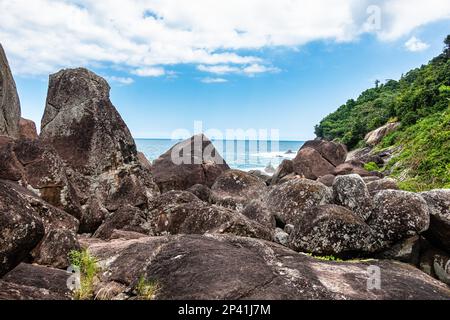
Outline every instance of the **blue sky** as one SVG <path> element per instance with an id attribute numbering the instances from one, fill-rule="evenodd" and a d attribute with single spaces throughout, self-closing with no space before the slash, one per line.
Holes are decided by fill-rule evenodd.
<path id="1" fill-rule="evenodd" d="M 39 0 L 42 6 L 49 5 L 54 15 L 34 22 L 32 12 L 26 12 L 14 19 L 14 10 L 25 10 L 7 0 L 0 0 L 0 22 L 0 40 L 9 56 L 21 99 L 23 116 L 39 123 L 44 109 L 49 74 L 63 67 L 85 66 L 108 79 L 112 88 L 110 97 L 136 138 L 167 138 L 175 130 L 181 128 L 193 131 L 194 121 L 203 121 L 205 129 L 279 129 L 282 140 L 304 140 L 314 138 L 313 128 L 321 119 L 351 98 L 356 98 L 361 91 L 373 86 L 375 80 L 398 79 L 402 73 L 427 62 L 442 51 L 442 42 L 450 29 L 450 8 L 446 1 L 430 0 L 444 7 L 427 13 L 425 8 L 400 7 L 406 2 L 398 0 L 399 7 L 380 6 L 385 12 L 384 26 L 372 32 L 356 31 L 355 25 L 359 13 L 351 0 L 348 9 L 342 11 L 342 17 L 330 12 L 319 19 L 292 26 L 284 21 L 264 20 L 264 12 L 256 13 L 270 26 L 262 31 L 254 24 L 229 23 L 229 16 L 218 17 L 225 21 L 217 31 L 215 24 L 209 28 L 204 18 L 210 11 L 198 8 L 198 20 L 185 21 L 175 7 L 159 8 L 150 1 L 139 9 L 146 19 L 154 19 L 153 24 L 130 28 L 128 34 L 120 31 L 121 41 L 113 39 L 107 41 L 100 26 L 112 32 L 117 25 L 105 26 L 101 20 L 91 18 L 97 10 L 104 10 L 86 1 L 61 1 Z M 85 20 L 92 24 L 93 36 L 86 36 L 81 28 L 68 24 L 67 30 L 52 34 L 54 27 L 67 22 L 55 17 L 65 9 L 80 15 L 80 22 L 72 21 L 76 26 Z M 152 39 L 143 43 L 135 34 L 164 26 L 160 33 L 165 33 L 164 40 L 146 32 L 144 39 Z M 32 27 L 43 32 L 48 31 L 41 41 L 26 40 Z M 187 29 L 194 40 L 184 42 L 177 32 Z M 7 8 L 13 17 L 3 21 L 1 15 Z M 58 46 L 67 38 L 74 40 L 68 47 Z M 349 14 L 353 18 L 347 27 L 340 29 L 343 21 L 349 21 Z M 299 6 L 299 14 L 312 9 Z M 232 37 L 226 36 L 229 28 L 235 30 Z M 327 20 L 339 27 L 327 28 Z M 145 44 L 151 47 L 151 53 L 142 49 Z M 280 16 L 287 13 L 277 8 L 267 8 L 280 11 Z M 310 26 L 315 28 L 298 34 L 297 30 L 308 30 Z M 129 12 L 130 19 L 137 13 Z M 155 48 L 165 48 L 159 52 Z"/>

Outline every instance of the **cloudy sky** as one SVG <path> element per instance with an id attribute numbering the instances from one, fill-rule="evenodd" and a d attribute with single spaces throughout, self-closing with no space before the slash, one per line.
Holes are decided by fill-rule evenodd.
<path id="1" fill-rule="evenodd" d="M 22 102 L 23 114 L 39 123 L 44 109 L 48 75 L 62 68 L 84 66 L 107 78 L 112 87 L 112 99 L 136 137 L 169 137 L 172 131 L 179 128 L 193 129 L 194 120 L 202 120 L 205 128 L 230 129 L 279 129 L 283 139 L 305 139 L 313 137 L 313 127 L 319 120 L 365 88 L 371 87 L 376 79 L 384 80 L 398 77 L 403 73 L 426 62 L 442 50 L 442 41 L 450 29 L 450 0 L 271 0 L 72 0 L 0 0 L 0 41 L 8 55 L 17 83 Z"/>

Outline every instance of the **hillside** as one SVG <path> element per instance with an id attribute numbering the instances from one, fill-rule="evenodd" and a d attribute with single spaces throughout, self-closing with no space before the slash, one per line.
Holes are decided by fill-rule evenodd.
<path id="1" fill-rule="evenodd" d="M 350 100 L 335 112 L 324 118 L 316 128 L 316 135 L 321 138 L 338 141 L 347 145 L 350 150 L 366 146 L 364 139 L 366 134 L 390 122 L 400 122 L 399 130 L 386 136 L 373 152 L 381 151 L 387 149 L 394 149 L 398 150 L 382 170 L 399 179 L 404 190 L 420 191 L 440 187 L 450 188 L 450 158 L 448 150 L 450 150 L 450 111 L 449 107 L 450 95 L 450 34 L 446 39 L 443 53 L 431 60 L 428 64 L 413 70 L 402 76 L 399 81 L 390 80 L 383 84 L 376 83 L 375 88 L 366 90 L 356 100 Z"/>

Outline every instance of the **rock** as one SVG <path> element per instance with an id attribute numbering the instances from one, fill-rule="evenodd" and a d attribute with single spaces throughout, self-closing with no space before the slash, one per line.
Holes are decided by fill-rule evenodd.
<path id="1" fill-rule="evenodd" d="M 4 179 L 14 181 L 18 181 L 22 179 L 23 173 L 23 168 L 21 164 L 17 158 L 14 151 L 14 139 L 4 136 L 0 136 L 0 179 Z"/>
<path id="2" fill-rule="evenodd" d="M 137 152 L 137 157 L 140 164 L 146 169 L 151 172 L 152 168 L 152 165 L 145 155 L 141 152 Z"/>
<path id="3" fill-rule="evenodd" d="M 192 193 L 193 194 L 201 200 L 208 203 L 211 202 L 211 194 L 212 192 L 210 188 L 204 185 L 198 184 L 197 184 L 188 189 L 187 191 Z"/>
<path id="4" fill-rule="evenodd" d="M 395 123 L 389 123 L 367 134 L 365 138 L 365 142 L 369 145 L 374 146 L 380 143 L 383 139 L 385 137 L 389 134 L 397 130 L 401 123 L 397 122 Z"/>
<path id="5" fill-rule="evenodd" d="M 348 153 L 345 162 L 354 161 L 360 161 L 364 163 L 366 159 L 370 154 L 372 150 L 372 147 L 363 147 L 365 148 L 361 148 L 353 150 L 349 152 Z"/>
<path id="6" fill-rule="evenodd" d="M 251 201 L 259 198 L 266 192 L 267 188 L 266 184 L 262 180 L 242 171 L 236 170 L 228 170 L 218 177 L 212 188 L 211 199 L 213 203 L 232 209 L 236 209 L 241 210 Z"/>
<path id="7" fill-rule="evenodd" d="M 335 176 L 331 174 L 327 174 L 327 175 L 320 177 L 317 181 L 324 184 L 325 185 L 329 187 L 332 187 L 336 177 Z"/>
<path id="8" fill-rule="evenodd" d="M 94 233 L 109 213 L 117 211 L 122 205 L 130 205 L 145 210 L 148 206 L 148 202 L 160 192 L 154 182 L 150 171 L 143 166 L 139 160 L 135 143 L 129 130 L 110 100 L 110 87 L 104 79 L 85 69 L 67 69 L 51 76 L 45 112 L 42 120 L 40 140 L 45 144 L 54 147 L 55 153 L 64 164 L 58 164 L 56 168 L 66 168 L 66 181 L 62 178 L 52 185 L 50 189 L 43 184 L 43 190 L 49 193 L 40 196 L 54 205 L 60 207 L 56 202 L 59 200 L 63 209 L 72 214 L 80 220 L 80 233 Z M 43 163 L 37 163 L 36 172 L 43 169 Z M 46 178 L 50 170 L 43 170 L 46 174 L 38 175 Z M 50 163 L 58 163 L 55 159 Z"/>
<path id="9" fill-rule="evenodd" d="M 73 231 L 61 229 L 59 230 L 52 230 L 46 234 L 42 241 L 32 252 L 33 262 L 42 265 L 48 266 L 59 269 L 67 269 L 70 265 L 68 256 L 71 251 L 79 251 L 80 249 L 76 234 Z"/>
<path id="10" fill-rule="evenodd" d="M 337 203 L 351 210 L 357 215 L 364 221 L 365 221 L 370 217 L 372 208 L 372 200 L 366 185 L 360 176 L 354 174 L 352 175 L 340 176 L 336 177 L 333 186 L 334 197 Z"/>
<path id="11" fill-rule="evenodd" d="M 112 235 L 115 230 L 130 231 L 140 233 L 146 235 L 152 235 L 153 231 L 144 212 L 137 208 L 130 205 L 119 208 L 119 210 L 109 215 L 95 233 L 94 237 L 106 240 L 110 239 Z"/>
<path id="12" fill-rule="evenodd" d="M 154 161 L 153 170 L 154 178 L 160 189 L 163 192 L 174 190 L 186 190 L 197 184 L 202 184 L 211 187 L 219 176 L 225 171 L 230 169 L 208 138 L 203 135 L 197 135 L 178 144 Z M 176 158 L 175 161 L 172 157 Z"/>
<path id="13" fill-rule="evenodd" d="M 338 166 L 333 170 L 332 174 L 336 175 L 337 176 L 345 175 L 356 174 L 362 177 L 367 177 L 372 176 L 376 173 L 371 173 L 364 169 L 363 167 L 363 163 L 356 162 L 354 161 L 350 161 L 352 162 L 347 162 Z"/>
<path id="14" fill-rule="evenodd" d="M 290 237 L 290 247 L 297 251 L 309 252 L 318 255 L 328 255 L 348 257 L 364 253 L 369 253 L 374 251 L 374 240 L 372 231 L 362 218 L 346 208 L 334 205 L 324 205 L 322 206 L 314 207 L 305 213 L 302 218 L 295 227 L 294 232 Z"/>
<path id="15" fill-rule="evenodd" d="M 50 80 L 46 106 L 41 125 L 41 139 L 54 147 L 61 158 L 74 170 L 85 175 L 99 175 L 105 172 L 131 163 L 137 159 L 136 146 L 130 132 L 110 100 L 110 87 L 104 79 L 85 69 L 66 69 L 50 76 Z"/>
<path id="16" fill-rule="evenodd" d="M 291 235 L 294 231 L 295 230 L 295 226 L 291 224 L 286 224 L 284 230 L 287 234 Z"/>
<path id="17" fill-rule="evenodd" d="M 371 182 L 381 180 L 381 178 L 376 176 L 370 176 L 366 177 L 362 177 L 363 181 L 367 184 L 366 185 L 370 183 Z"/>
<path id="18" fill-rule="evenodd" d="M 67 282 L 70 276 L 70 274 L 65 271 L 34 265 L 24 264 L 22 263 L 3 277 L 0 283 L 0 300 L 70 300 L 72 295 L 70 289 L 68 289 Z"/>
<path id="19" fill-rule="evenodd" d="M 79 227 L 79 221 L 75 218 L 67 213 L 53 206 L 39 198 L 36 194 L 13 182 L 0 180 L 1 183 L 12 191 L 32 208 L 34 213 L 41 221 L 44 227 L 46 234 L 53 230 L 67 230 L 76 233 Z"/>
<path id="20" fill-rule="evenodd" d="M 279 183 L 281 179 L 285 177 L 290 174 L 294 173 L 294 165 L 292 161 L 290 160 L 283 160 L 283 161 L 278 168 L 272 177 L 271 183 L 269 184 L 274 185 L 275 185 Z"/>
<path id="21" fill-rule="evenodd" d="M 373 181 L 367 183 L 367 188 L 371 196 L 373 196 L 380 191 L 385 190 L 399 190 L 398 186 L 397 181 L 391 178 L 385 178 Z"/>
<path id="22" fill-rule="evenodd" d="M 26 258 L 31 250 L 40 242 L 44 235 L 44 227 L 40 219 L 38 218 L 36 213 L 26 201 L 20 197 L 20 195 L 10 188 L 4 183 L 0 181 L 0 229 L 2 235 L 0 239 L 0 277 L 15 267 Z"/>
<path id="23" fill-rule="evenodd" d="M 402 191 L 388 190 L 378 192 L 373 199 L 373 211 L 368 223 L 372 228 L 376 234 L 376 236 L 384 246 L 388 246 L 401 240 L 425 232 L 429 227 L 430 219 L 427 205 L 425 201 L 420 195 Z"/>
<path id="24" fill-rule="evenodd" d="M 450 285 L 450 255 L 441 250 L 433 247 L 425 241 L 422 255 L 420 258 L 420 269 L 429 275 L 435 278 L 448 285 Z"/>
<path id="25" fill-rule="evenodd" d="M 341 144 L 333 142 L 322 140 L 313 140 L 311 141 L 307 141 L 302 147 L 300 151 L 303 149 L 310 148 L 314 149 L 319 152 L 321 156 L 335 167 L 345 162 L 347 155 L 347 150 L 345 146 Z"/>
<path id="26" fill-rule="evenodd" d="M 283 229 L 278 228 L 275 230 L 274 241 L 274 242 L 280 244 L 284 246 L 288 246 L 289 242 L 289 234 L 284 231 Z"/>
<path id="27" fill-rule="evenodd" d="M 271 240 L 273 236 L 271 230 L 239 213 L 222 207 L 207 204 L 188 192 L 172 191 L 162 195 L 153 202 L 153 206 L 149 214 L 150 218 L 150 224 L 155 235 L 178 234 L 229 233 L 244 236 L 252 237 Z"/>
<path id="28" fill-rule="evenodd" d="M 398 262 L 378 261 L 343 263 L 323 261 L 297 253 L 285 247 L 265 241 L 228 235 L 183 235 L 179 236 L 144 238 L 126 241 L 119 240 L 92 244 L 88 249 L 91 255 L 95 256 L 103 270 L 100 287 L 108 288 L 110 282 L 122 283 L 126 288 L 122 297 L 133 298 L 130 294 L 142 277 L 156 282 L 160 288 L 155 299 L 164 300 L 289 300 L 308 299 L 312 300 L 353 299 L 389 299 L 449 299 L 450 292 L 446 286 L 415 268 Z M 382 276 L 382 290 L 368 290 L 367 284 L 373 268 L 379 268 Z"/>
<path id="29" fill-rule="evenodd" d="M 296 174 L 301 175 L 308 179 L 315 180 L 325 175 L 330 174 L 334 171 L 335 167 L 327 160 L 316 150 L 312 148 L 307 147 L 303 147 L 299 152 L 296 157 L 293 161 L 294 171 Z"/>
<path id="30" fill-rule="evenodd" d="M 11 72 L 7 58 L 2 46 L 0 45 L 0 136 L 8 136 L 12 138 L 19 138 L 19 124 L 21 111 L 19 98 L 17 92 L 15 82 Z"/>
<path id="31" fill-rule="evenodd" d="M 19 124 L 19 137 L 22 139 L 28 139 L 33 140 L 38 139 L 37 129 L 36 128 L 36 124 L 31 120 L 21 118 Z"/>
<path id="32" fill-rule="evenodd" d="M 298 178 L 289 181 L 280 185 L 273 186 L 268 194 L 264 199 L 264 204 L 270 213 L 275 216 L 286 224 L 295 224 L 302 219 L 304 213 L 311 208 L 317 206 L 330 203 L 332 200 L 332 192 L 328 187 L 318 182 L 306 179 Z"/>
<path id="33" fill-rule="evenodd" d="M 450 190 L 444 189 L 440 190 L 435 190 L 419 194 L 424 198 L 428 206 L 430 214 L 430 227 L 425 236 L 437 246 L 450 253 Z"/>
<path id="34" fill-rule="evenodd" d="M 417 266 L 419 265 L 420 254 L 421 248 L 421 243 L 420 236 L 414 236 L 401 241 L 393 245 L 392 247 L 377 255 L 378 258 L 383 259 L 397 260 L 403 262 L 411 264 Z"/>
<path id="35" fill-rule="evenodd" d="M 271 179 L 272 181 L 272 176 L 269 175 L 259 170 L 252 170 L 247 173 L 249 174 L 260 179 L 266 183 L 266 185 L 270 185 Z"/>
<path id="36" fill-rule="evenodd" d="M 276 221 L 275 216 L 271 214 L 267 208 L 261 200 L 253 200 L 246 206 L 242 212 L 242 214 L 250 219 L 255 221 L 267 227 L 272 229 L 276 227 Z"/>

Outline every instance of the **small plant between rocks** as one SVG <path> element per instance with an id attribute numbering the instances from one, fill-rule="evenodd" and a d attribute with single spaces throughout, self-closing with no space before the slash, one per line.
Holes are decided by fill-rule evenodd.
<path id="1" fill-rule="evenodd" d="M 143 275 L 139 280 L 137 284 L 135 289 L 137 296 L 139 300 L 154 300 L 160 288 L 158 283 L 155 281 L 151 281 L 147 280 Z"/>
<path id="2" fill-rule="evenodd" d="M 97 259 L 93 257 L 89 254 L 88 250 L 84 250 L 80 251 L 71 251 L 69 254 L 69 260 L 72 266 L 79 268 L 80 274 L 80 284 L 79 288 L 74 291 L 74 300 L 89 300 L 93 299 L 94 293 L 94 282 L 96 277 L 100 270 Z"/>

